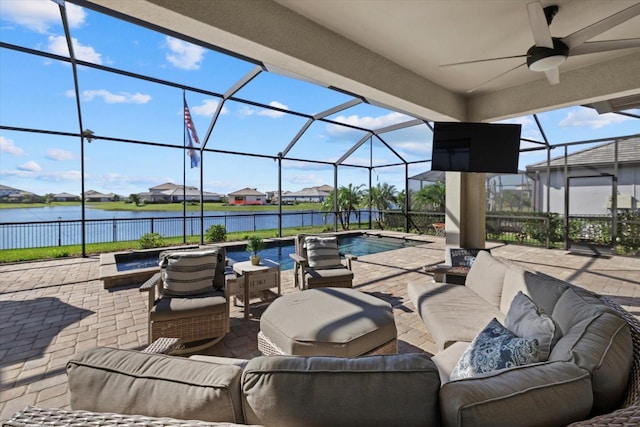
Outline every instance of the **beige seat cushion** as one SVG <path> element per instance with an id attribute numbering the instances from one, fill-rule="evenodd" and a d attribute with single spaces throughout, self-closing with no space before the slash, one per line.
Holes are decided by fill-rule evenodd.
<path id="1" fill-rule="evenodd" d="M 438 426 L 438 392 L 440 385 L 437 369 L 427 354 L 399 354 L 382 356 L 368 356 L 357 358 L 269 356 L 258 357 L 249 361 L 242 377 L 243 403 L 247 422 L 281 427 L 402 426 Z"/>
<path id="2" fill-rule="evenodd" d="M 177 318 L 190 317 L 209 314 L 219 312 L 224 312 L 226 309 L 226 299 L 223 291 L 214 291 L 207 294 L 189 296 L 188 298 L 172 297 L 163 297 L 153 306 L 150 312 L 150 318 L 155 321 L 176 319 Z"/>
<path id="3" fill-rule="evenodd" d="M 354 273 L 342 265 L 341 267 L 328 269 L 321 269 L 307 270 L 306 275 L 307 286 L 310 288 L 329 286 L 333 283 L 351 281 L 354 279 Z"/>
<path id="4" fill-rule="evenodd" d="M 275 300 L 265 311 L 260 320 L 261 332 L 286 354 L 297 355 L 317 355 L 355 357 L 370 351 L 396 338 L 397 332 L 391 305 L 380 299 L 350 288 L 321 288 L 308 290 L 283 296 Z"/>
<path id="5" fill-rule="evenodd" d="M 442 427 L 475 426 L 490 426 L 494 427 L 561 426 L 587 418 L 593 401 L 589 373 L 570 362 L 542 362 L 542 363 L 501 370 L 443 384 L 440 393 L 441 423 Z"/>
<path id="6" fill-rule="evenodd" d="M 422 318 L 435 342 L 439 351 L 458 341 L 471 342 L 475 337 L 493 318 L 497 318 L 502 323 L 504 319 L 504 315 L 498 308 L 494 307 L 469 288 L 463 285 L 457 285 L 442 283 L 434 283 L 426 282 L 409 282 L 408 287 L 408 294 Z"/>
<path id="7" fill-rule="evenodd" d="M 230 364 L 218 364 L 170 356 L 109 348 L 94 348 L 77 356 L 67 363 L 68 382 L 71 408 L 101 412 L 113 412 L 123 414 L 142 414 L 154 417 L 169 417 L 188 420 L 193 419 L 209 421 L 243 422 L 240 391 L 241 367 Z"/>

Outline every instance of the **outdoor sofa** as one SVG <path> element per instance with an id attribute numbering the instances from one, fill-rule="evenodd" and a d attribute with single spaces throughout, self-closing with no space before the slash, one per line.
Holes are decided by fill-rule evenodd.
<path id="1" fill-rule="evenodd" d="M 440 349 L 434 357 L 423 354 L 378 355 L 355 358 L 301 356 L 261 356 L 248 361 L 208 356 L 179 357 L 108 348 L 92 349 L 72 359 L 67 366 L 71 410 L 27 408 L 2 424 L 8 426 L 77 424 L 78 420 L 95 425 L 138 425 L 230 426 L 243 423 L 268 426 L 374 426 L 378 425 L 427 426 L 542 426 L 565 425 L 574 422 L 573 426 L 634 425 L 640 424 L 639 386 L 640 382 L 640 324 L 633 316 L 608 300 L 562 281 L 514 266 L 481 252 L 471 268 L 465 286 L 424 281 L 409 283 L 409 294 Z M 514 299 L 522 300 L 524 294 L 540 307 L 536 315 L 549 312 L 558 333 L 552 339 L 538 339 L 547 346 L 548 360 L 506 368 L 452 381 L 450 375 L 482 329 L 495 317 L 505 324 Z M 520 312 L 520 327 L 529 326 L 530 313 Z"/>

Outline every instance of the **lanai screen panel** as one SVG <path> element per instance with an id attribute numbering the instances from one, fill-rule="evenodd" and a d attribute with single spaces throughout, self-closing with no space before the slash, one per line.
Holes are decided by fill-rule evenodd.
<path id="1" fill-rule="evenodd" d="M 74 137 L 12 131 L 3 130 L 1 134 L 2 152 L 0 156 L 0 182 L 4 185 L 33 193 L 41 196 L 66 192 L 79 197 L 81 193 L 80 155 L 78 138 Z M 39 217 L 35 211 L 33 217 L 23 219 L 27 221 L 37 221 L 51 218 Z"/>
<path id="2" fill-rule="evenodd" d="M 347 101 L 353 98 L 344 94 L 310 82 L 298 80 L 288 77 L 268 72 L 261 72 L 233 96 L 235 97 L 300 113 L 309 116 L 315 115 Z"/>
<path id="3" fill-rule="evenodd" d="M 68 64 L 32 55 L 6 49 L 0 49 L 0 106 L 1 124 L 7 126 L 31 128 L 64 132 L 78 132 L 79 128 L 72 75 Z M 47 82 L 47 85 L 36 85 L 29 82 Z M 19 107 L 28 101 L 29 109 Z"/>
<path id="4" fill-rule="evenodd" d="M 334 163 L 345 154 L 362 138 L 367 135 L 367 131 L 359 130 L 349 129 L 339 125 L 330 124 L 323 121 L 315 121 L 309 127 L 292 148 L 287 155 L 288 158 L 299 159 L 305 159 L 325 162 Z"/>
<path id="5" fill-rule="evenodd" d="M 221 114 L 213 130 L 211 138 L 207 145 L 208 149 L 224 150 L 239 153 L 275 156 L 282 151 L 303 125 L 306 120 L 298 116 L 253 105 L 232 101 L 227 101 Z"/>

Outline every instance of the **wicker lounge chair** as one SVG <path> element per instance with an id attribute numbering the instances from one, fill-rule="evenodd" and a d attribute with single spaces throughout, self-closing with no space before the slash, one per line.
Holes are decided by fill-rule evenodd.
<path id="1" fill-rule="evenodd" d="M 289 255 L 294 262 L 294 285 L 302 290 L 323 287 L 340 287 L 351 288 L 353 280 L 352 262 L 358 258 L 350 254 L 345 254 L 346 265 L 341 262 L 337 246 L 337 238 L 333 236 L 314 236 L 302 234 L 298 234 L 295 241 L 295 253 Z"/>
<path id="2" fill-rule="evenodd" d="M 229 330 L 229 304 L 224 292 L 225 276 L 225 248 L 214 248 L 189 251 L 180 251 L 164 252 L 160 255 L 162 269 L 140 287 L 140 292 L 148 292 L 148 338 L 151 343 L 163 337 L 177 338 L 185 344 L 184 348 L 171 352 L 175 354 L 190 353 L 212 346 L 221 340 Z"/>

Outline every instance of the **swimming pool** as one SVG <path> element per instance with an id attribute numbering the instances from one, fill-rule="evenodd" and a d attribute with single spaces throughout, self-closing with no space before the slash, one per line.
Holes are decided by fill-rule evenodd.
<path id="1" fill-rule="evenodd" d="M 338 237 L 339 251 L 344 254 L 348 253 L 357 256 L 369 255 L 386 251 L 415 246 L 423 242 L 387 237 L 382 237 L 366 235 L 342 235 Z M 293 268 L 294 264 L 289 255 L 295 252 L 295 243 L 292 241 L 284 242 L 267 242 L 267 247 L 260 251 L 261 258 L 268 258 L 281 264 L 281 270 L 288 270 Z M 231 260 L 237 262 L 249 260 L 250 254 L 242 247 L 231 247 L 227 249 L 227 257 Z"/>
<path id="2" fill-rule="evenodd" d="M 344 254 L 348 253 L 356 256 L 360 256 L 414 246 L 422 242 L 396 238 L 358 234 L 358 235 L 338 235 L 339 251 Z M 116 257 L 117 271 L 121 272 L 158 266 L 158 256 L 160 252 L 167 249 L 160 249 L 154 251 L 122 254 Z M 276 242 L 266 242 L 266 248 L 260 251 L 260 256 L 280 263 L 282 270 L 293 269 L 294 263 L 288 255 L 295 252 L 294 240 Z M 249 261 L 250 253 L 245 250 L 245 245 L 227 247 L 227 257 L 233 262 Z"/>

